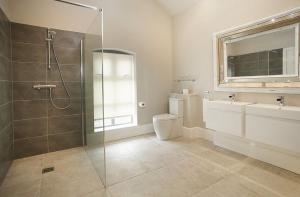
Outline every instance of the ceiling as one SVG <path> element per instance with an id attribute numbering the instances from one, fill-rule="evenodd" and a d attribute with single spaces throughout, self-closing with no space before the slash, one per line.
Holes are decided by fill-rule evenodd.
<path id="1" fill-rule="evenodd" d="M 174 15 L 179 14 L 187 10 L 199 2 L 199 0 L 157 0 L 162 6 L 166 8 L 170 15 Z"/>

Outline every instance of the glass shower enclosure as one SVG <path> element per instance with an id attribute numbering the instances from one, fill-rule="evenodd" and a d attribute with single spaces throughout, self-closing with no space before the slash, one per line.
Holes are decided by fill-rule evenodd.
<path id="1" fill-rule="evenodd" d="M 55 0 L 56 1 L 70 6 L 74 6 L 89 10 L 87 14 L 91 15 L 92 20 L 88 28 L 84 32 L 84 37 L 81 41 L 81 88 L 82 102 L 81 107 L 82 121 L 81 126 L 82 124 L 83 145 L 89 158 L 100 178 L 104 186 L 106 185 L 105 151 L 105 146 L 104 139 L 105 141 L 104 120 L 104 95 L 103 86 L 104 88 L 103 79 L 103 56 L 102 58 L 103 50 L 103 11 L 100 7 L 100 5 L 95 6 L 71 1 Z M 100 121 L 100 125 L 95 125 L 96 119 L 98 124 Z"/>
<path id="2" fill-rule="evenodd" d="M 83 61 L 84 69 L 84 112 L 84 117 L 85 129 L 85 148 L 88 155 L 93 165 L 101 179 L 103 184 L 106 185 L 106 177 L 105 154 L 105 141 L 104 118 L 104 92 L 103 69 L 103 11 L 104 10 L 100 9 L 97 15 L 85 35 L 84 44 L 84 63 Z"/>
<path id="3" fill-rule="evenodd" d="M 15 93 L 15 102 L 23 105 L 15 105 L 14 110 L 27 110 L 23 117 L 14 116 L 13 121 L 21 121 L 30 124 L 30 136 L 35 138 L 30 141 L 26 140 L 29 136 L 17 140 L 22 140 L 21 146 L 14 146 L 16 158 L 20 158 L 53 152 L 77 152 L 80 158 L 76 164 L 70 162 L 67 167 L 72 168 L 73 164 L 81 169 L 85 167 L 97 172 L 96 181 L 101 186 L 100 178 L 104 186 L 106 181 L 105 160 L 105 148 L 104 141 L 105 137 L 104 122 L 103 66 L 103 12 L 101 8 L 103 1 L 99 0 L 30 0 L 24 1 L 12 0 L 13 9 L 12 26 L 13 32 L 12 36 L 13 40 L 12 54 L 19 54 L 20 58 L 15 58 L 16 64 L 25 66 L 19 66 L 20 72 L 28 77 L 20 79 L 14 77 L 13 82 L 22 82 L 22 87 L 26 87 L 26 98 L 17 98 Z M 55 171 L 55 163 L 49 161 L 49 167 Z"/>
<path id="4" fill-rule="evenodd" d="M 92 5 L 88 5 L 83 1 L 76 2 L 60 0 L 53 0 L 62 3 L 66 6 L 74 6 L 80 8 L 85 9 L 86 15 L 90 15 L 90 21 L 85 21 L 90 23 L 89 27 L 84 32 L 84 37 L 81 41 L 81 94 L 82 98 L 81 109 L 82 120 L 81 123 L 82 127 L 83 145 L 89 158 L 93 165 L 104 186 L 106 185 L 105 149 L 105 145 L 104 140 L 105 140 L 104 121 L 104 94 L 103 87 L 104 89 L 103 76 L 103 22 L 103 11 L 99 2 L 96 6 Z M 76 24 L 76 19 L 73 20 Z M 94 123 L 97 122 L 97 125 Z"/>

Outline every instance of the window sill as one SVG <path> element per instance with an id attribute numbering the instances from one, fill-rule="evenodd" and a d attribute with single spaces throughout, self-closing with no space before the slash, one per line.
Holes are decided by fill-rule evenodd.
<path id="1" fill-rule="evenodd" d="M 107 131 L 112 131 L 120 129 L 134 127 L 138 125 L 134 123 L 135 124 L 129 124 L 114 126 L 106 127 L 104 128 L 106 132 Z M 95 130 L 96 133 L 101 132 L 102 132 L 102 129 L 100 128 Z"/>

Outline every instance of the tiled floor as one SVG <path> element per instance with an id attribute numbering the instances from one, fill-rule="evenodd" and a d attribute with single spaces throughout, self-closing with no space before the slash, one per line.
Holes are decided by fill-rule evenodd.
<path id="1" fill-rule="evenodd" d="M 38 156 L 15 161 L 0 191 L 0 197 L 13 197 L 17 196 L 26 197 L 139 197 L 255 197 L 300 197 L 300 176 L 256 160 L 216 147 L 210 142 L 200 139 L 193 139 L 181 138 L 170 141 L 159 141 L 153 136 L 144 136 L 108 144 L 107 149 L 107 181 L 109 185 L 105 191 L 84 149 L 80 148 Z M 41 175 L 41 169 L 46 166 L 55 166 L 55 171 Z"/>

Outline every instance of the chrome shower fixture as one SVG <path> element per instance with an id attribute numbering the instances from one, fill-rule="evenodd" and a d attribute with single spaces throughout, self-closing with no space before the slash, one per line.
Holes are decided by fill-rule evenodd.
<path id="1" fill-rule="evenodd" d="M 47 89 L 50 88 L 48 89 L 52 88 L 56 88 L 56 85 L 45 85 L 37 84 L 39 85 L 34 85 L 33 88 L 36 89 L 40 90 L 41 89 Z"/>
<path id="2" fill-rule="evenodd" d="M 51 70 L 51 52 L 52 52 L 59 75 L 62 85 L 65 91 L 67 96 L 68 102 L 66 106 L 62 107 L 57 106 L 54 102 L 53 93 L 53 89 L 57 88 L 56 87 L 56 85 L 45 85 L 37 84 L 39 85 L 34 85 L 33 88 L 38 90 L 45 89 L 49 89 L 49 95 L 52 106 L 57 109 L 63 110 L 69 108 L 71 105 L 71 97 L 69 92 L 66 86 L 61 69 L 61 66 L 58 59 L 56 52 L 54 48 L 54 44 L 53 42 L 55 38 L 56 32 L 48 28 L 47 31 L 47 36 L 45 40 L 47 41 L 48 53 L 48 69 Z"/>
<path id="3" fill-rule="evenodd" d="M 53 43 L 50 43 L 54 40 L 56 33 L 56 32 L 48 28 L 47 31 L 47 37 L 46 39 L 48 47 L 48 68 L 50 71 L 51 67 L 51 44 Z"/>
<path id="4" fill-rule="evenodd" d="M 52 30 L 48 29 L 47 32 L 48 38 L 47 39 L 53 40 L 56 34 L 56 32 Z"/>

